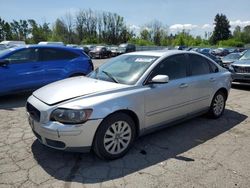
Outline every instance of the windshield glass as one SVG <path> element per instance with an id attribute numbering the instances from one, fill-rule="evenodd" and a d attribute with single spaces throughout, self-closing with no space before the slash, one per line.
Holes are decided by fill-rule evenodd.
<path id="1" fill-rule="evenodd" d="M 248 50 L 248 51 L 244 53 L 244 55 L 239 59 L 242 60 L 250 60 L 250 50 Z"/>
<path id="2" fill-rule="evenodd" d="M 7 49 L 0 50 L 0 56 L 2 56 L 14 50 L 10 48 L 9 48 Z"/>
<path id="3" fill-rule="evenodd" d="M 226 56 L 222 59 L 225 60 L 236 60 L 240 58 L 240 54 L 230 54 Z"/>
<path id="4" fill-rule="evenodd" d="M 89 74 L 88 77 L 113 82 L 130 85 L 132 85 L 136 83 L 142 75 L 147 69 L 158 57 L 153 56 L 137 55 L 123 55 L 112 59 L 98 68 L 94 71 Z"/>

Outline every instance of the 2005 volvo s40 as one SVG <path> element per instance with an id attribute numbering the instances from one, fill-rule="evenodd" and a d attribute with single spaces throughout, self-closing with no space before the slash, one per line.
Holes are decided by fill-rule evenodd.
<path id="1" fill-rule="evenodd" d="M 176 51 L 135 52 L 128 54 L 122 55 L 112 59 L 85 77 L 75 77 L 56 82 L 46 86 L 34 92 L 29 98 L 27 102 L 27 109 L 29 122 L 34 133 L 41 143 L 50 147 L 61 150 L 86 152 L 92 148 L 99 157 L 106 159 L 115 159 L 121 157 L 128 151 L 136 137 L 146 133 L 156 128 L 167 126 L 185 119 L 207 112 L 212 117 L 217 118 L 222 115 L 231 85 L 231 73 L 218 65 L 210 59 L 200 54 L 193 52 Z"/>

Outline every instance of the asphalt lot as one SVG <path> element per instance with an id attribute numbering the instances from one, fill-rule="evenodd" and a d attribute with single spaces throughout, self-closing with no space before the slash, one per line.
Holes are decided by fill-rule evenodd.
<path id="1" fill-rule="evenodd" d="M 92 153 L 84 154 L 63 152 L 51 149 L 41 145 L 35 138 L 28 124 L 25 111 L 25 101 L 31 93 L 1 97 L 0 100 L 0 188 L 13 187 L 86 187 L 129 187 L 133 188 L 140 187 L 217 187 L 250 187 L 250 91 L 250 87 L 234 87 L 230 93 L 226 108 L 225 113 L 220 119 L 212 120 L 204 116 L 198 117 L 186 122 L 140 138 L 135 142 L 134 146 L 131 150 L 124 158 L 113 161 L 104 161 L 100 160 Z M 104 60 L 93 60 L 95 67 L 99 66 Z"/>

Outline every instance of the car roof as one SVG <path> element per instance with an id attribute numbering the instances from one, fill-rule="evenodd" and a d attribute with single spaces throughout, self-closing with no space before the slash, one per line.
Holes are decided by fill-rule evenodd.
<path id="1" fill-rule="evenodd" d="M 159 57 L 166 56 L 174 55 L 179 54 L 200 54 L 196 52 L 185 51 L 177 50 L 156 50 L 154 51 L 142 51 L 132 52 L 128 54 L 131 55 L 138 55 L 153 56 Z"/>
<path id="2" fill-rule="evenodd" d="M 78 50 L 80 49 L 70 47 L 68 46 L 52 45 L 43 45 L 39 44 L 41 45 L 28 45 L 13 47 L 11 49 L 15 50 L 29 48 L 55 48 L 59 49 L 74 50 Z"/>

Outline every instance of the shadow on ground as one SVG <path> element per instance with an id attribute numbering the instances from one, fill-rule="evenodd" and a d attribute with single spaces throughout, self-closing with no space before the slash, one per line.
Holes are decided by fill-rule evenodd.
<path id="1" fill-rule="evenodd" d="M 33 92 L 26 92 L 24 93 L 17 94 L 2 96 L 0 96 L 0 110 L 2 109 L 6 110 L 10 110 L 10 111 L 14 109 L 15 108 L 24 107 L 28 98 L 32 93 Z"/>
<path id="2" fill-rule="evenodd" d="M 187 151 L 227 131 L 236 126 L 247 118 L 247 116 L 231 110 L 225 110 L 225 114 L 220 118 L 216 120 L 208 119 L 202 116 L 178 125 L 171 127 L 162 130 L 140 138 L 135 142 L 133 148 L 121 159 L 110 161 L 103 161 L 99 159 L 92 153 L 86 154 L 72 153 L 68 153 L 50 149 L 42 145 L 36 140 L 32 145 L 32 150 L 34 157 L 38 163 L 45 171 L 56 179 L 68 182 L 95 183 L 116 179 L 167 160 L 171 158 L 188 162 L 197 160 L 181 156 L 182 153 Z"/>

